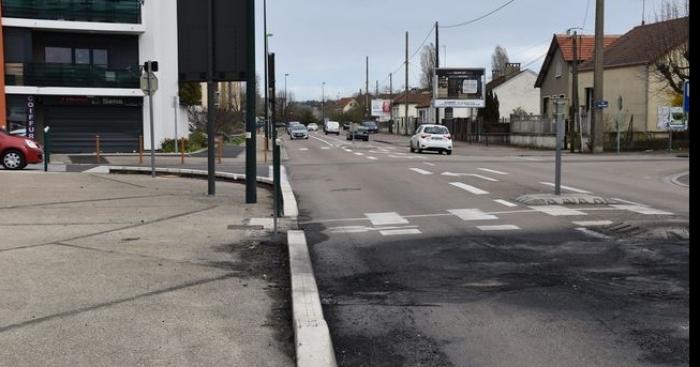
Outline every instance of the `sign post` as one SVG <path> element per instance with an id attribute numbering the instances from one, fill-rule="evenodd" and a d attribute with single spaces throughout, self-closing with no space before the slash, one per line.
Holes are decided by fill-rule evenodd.
<path id="1" fill-rule="evenodd" d="M 556 147 L 555 170 L 555 195 L 561 195 L 561 186 L 562 144 L 564 137 L 565 128 L 564 127 L 563 111 L 564 102 L 562 98 L 558 98 L 556 102 Z"/>
<path id="2" fill-rule="evenodd" d="M 158 70 L 158 63 L 155 61 L 146 61 L 144 68 L 145 73 L 141 79 L 141 86 L 144 93 L 148 95 L 149 99 L 150 132 L 151 156 L 151 173 L 152 177 L 156 177 L 155 164 L 155 147 L 154 124 L 154 117 L 153 94 L 158 90 L 158 82 L 154 72 Z"/>

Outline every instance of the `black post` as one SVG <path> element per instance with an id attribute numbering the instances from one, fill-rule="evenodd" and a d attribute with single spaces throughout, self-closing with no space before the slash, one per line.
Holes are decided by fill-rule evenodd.
<path id="1" fill-rule="evenodd" d="M 48 173 L 48 165 L 50 162 L 50 127 L 47 126 L 44 130 L 44 171 Z"/>
<path id="2" fill-rule="evenodd" d="M 273 198 L 274 220 L 274 226 L 276 232 L 277 230 L 277 219 L 280 215 L 281 204 L 280 206 L 281 191 L 280 182 L 281 171 L 280 166 L 281 162 L 280 155 L 280 148 L 277 142 L 276 101 L 276 88 L 275 65 L 275 54 L 271 53 L 268 57 L 268 77 L 269 87 L 271 91 L 270 96 L 270 103 L 272 110 L 272 127 L 271 134 L 273 145 Z"/>
<path id="3" fill-rule="evenodd" d="M 256 81 L 255 68 L 255 12 L 255 0 L 248 0 L 248 16 L 249 28 L 247 44 L 248 59 L 247 62 L 247 80 L 246 84 L 247 88 L 246 95 L 247 108 L 246 117 L 247 132 L 246 155 L 246 204 L 253 204 L 257 202 L 257 160 L 256 137 L 256 90 L 255 85 Z"/>
<path id="4" fill-rule="evenodd" d="M 214 0 L 208 0 L 208 42 L 207 85 L 207 138 L 208 152 L 207 156 L 208 160 L 208 196 L 216 196 L 215 171 L 215 127 L 214 123 L 215 117 L 215 99 L 214 66 L 215 61 L 214 38 Z"/>

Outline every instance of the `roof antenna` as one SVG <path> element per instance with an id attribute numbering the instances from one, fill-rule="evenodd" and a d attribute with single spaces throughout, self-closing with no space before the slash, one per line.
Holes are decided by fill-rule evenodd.
<path id="1" fill-rule="evenodd" d="M 642 18 L 642 22 L 641 24 L 642 26 L 645 25 L 645 6 L 646 0 L 642 0 L 643 6 Z"/>

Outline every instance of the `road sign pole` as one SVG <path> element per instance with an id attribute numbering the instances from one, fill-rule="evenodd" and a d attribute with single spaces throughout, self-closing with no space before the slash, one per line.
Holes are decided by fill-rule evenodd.
<path id="1" fill-rule="evenodd" d="M 247 129 L 246 156 L 246 204 L 257 204 L 257 159 L 256 136 L 256 90 L 255 86 L 256 82 L 255 67 L 255 38 L 256 34 L 254 30 L 255 20 L 255 0 L 247 0 L 248 4 L 248 14 L 247 19 L 251 31 L 248 32 L 247 49 L 247 79 L 246 84 L 247 90 L 246 94 L 247 106 L 246 117 Z"/>
<path id="2" fill-rule="evenodd" d="M 151 157 L 151 173 L 152 177 L 156 177 L 155 164 L 155 148 L 154 125 L 154 117 L 153 94 L 154 94 L 152 82 L 153 77 L 152 66 L 152 60 L 147 63 L 148 90 L 149 102 L 150 128 Z"/>
<path id="3" fill-rule="evenodd" d="M 564 127 L 563 114 L 561 110 L 563 105 L 563 101 L 560 97 L 556 103 L 556 148 L 555 171 L 555 195 L 561 195 L 561 182 L 562 148 L 562 142 L 564 138 Z"/>
<path id="4" fill-rule="evenodd" d="M 208 43 L 207 72 L 207 148 L 208 196 L 215 196 L 216 192 L 215 171 L 216 167 L 215 156 L 215 135 L 216 131 L 214 122 L 215 118 L 215 93 L 216 85 L 214 81 L 214 65 L 215 61 L 214 38 L 214 0 L 209 0 L 207 17 L 208 21 L 208 35 L 207 39 Z"/>

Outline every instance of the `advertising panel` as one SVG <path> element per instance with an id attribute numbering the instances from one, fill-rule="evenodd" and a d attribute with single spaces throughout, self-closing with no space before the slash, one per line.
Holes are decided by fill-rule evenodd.
<path id="1" fill-rule="evenodd" d="M 374 117 L 389 117 L 391 112 L 391 101 L 383 99 L 374 99 L 371 103 L 371 115 Z"/>
<path id="2" fill-rule="evenodd" d="M 441 68 L 436 70 L 436 74 L 434 80 L 434 98 L 433 103 L 434 107 L 443 108 L 451 107 L 454 108 L 485 108 L 485 68 Z"/>

